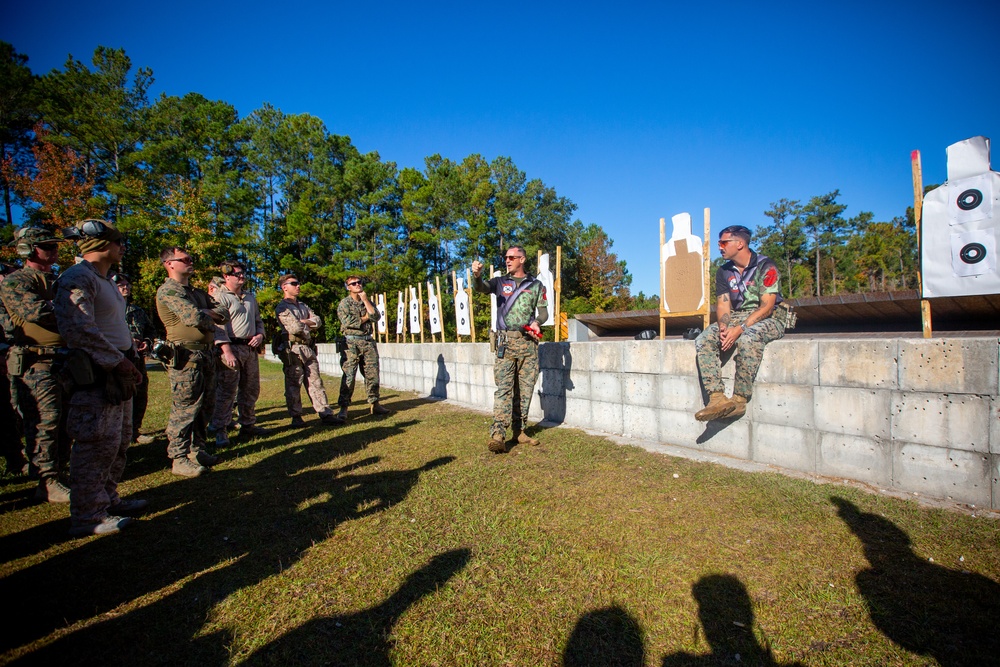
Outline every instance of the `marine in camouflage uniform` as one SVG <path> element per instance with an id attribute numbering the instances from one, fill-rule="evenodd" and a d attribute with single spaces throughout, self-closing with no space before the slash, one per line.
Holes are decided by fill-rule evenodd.
<path id="1" fill-rule="evenodd" d="M 26 470 L 27 461 L 24 456 L 22 438 L 23 429 L 20 416 L 14 408 L 11 393 L 11 384 L 7 369 L 7 356 L 14 333 L 14 327 L 0 298 L 0 424 L 14 426 L 0 428 L 0 454 L 5 460 L 7 473 L 16 475 L 23 474 Z M 2 264 L 0 268 L 0 281 L 15 270 L 13 266 Z"/>
<path id="2" fill-rule="evenodd" d="M 547 319 L 547 298 L 544 285 L 524 270 L 526 256 L 523 247 L 513 246 L 506 252 L 505 261 L 508 274 L 485 281 L 480 277 L 483 266 L 478 260 L 472 263 L 473 287 L 477 292 L 495 294 L 497 298 L 497 322 L 498 352 L 494 367 L 496 389 L 494 401 L 494 417 L 488 447 L 492 452 L 501 453 L 507 451 L 505 439 L 507 429 L 513 425 L 519 443 L 538 445 L 538 440 L 527 435 L 524 430 L 527 426 L 531 399 L 539 373 L 538 342 L 541 336 L 539 324 Z M 514 407 L 515 392 L 519 397 L 517 412 Z M 502 358 L 498 350 L 501 344 L 504 348 Z"/>
<path id="3" fill-rule="evenodd" d="M 703 390 L 710 398 L 709 403 L 695 415 L 700 422 L 723 418 L 737 418 L 745 414 L 747 401 L 751 398 L 755 376 L 762 360 L 765 344 L 783 337 L 785 328 L 785 310 L 781 307 L 780 276 L 774 261 L 749 249 L 750 231 L 744 226 L 731 226 L 720 232 L 719 245 L 723 258 L 727 260 L 716 273 L 717 320 L 696 338 L 696 358 Z M 721 374 L 722 359 L 732 355 L 737 350 L 733 398 L 727 398 Z"/>
<path id="4" fill-rule="evenodd" d="M 213 418 L 216 387 L 216 363 L 214 343 L 216 325 L 228 322 L 228 311 L 211 300 L 207 293 L 190 285 L 189 280 L 194 270 L 192 257 L 182 248 L 172 247 L 160 253 L 169 276 L 157 290 L 156 299 L 157 312 L 166 330 L 166 338 L 173 346 L 173 362 L 168 366 L 172 403 L 166 433 L 168 440 L 167 454 L 172 461 L 172 473 L 184 476 L 198 476 L 218 460 L 211 454 L 206 443 L 207 429 Z"/>
<path id="5" fill-rule="evenodd" d="M 291 419 L 291 426 L 304 426 L 302 416 L 301 387 L 304 380 L 313 407 L 319 415 L 322 423 L 333 426 L 342 422 L 330 408 L 321 376 L 313 336 L 321 325 L 321 318 L 310 308 L 299 300 L 300 282 L 293 274 L 285 274 L 279 278 L 279 285 L 285 298 L 276 306 L 276 315 L 280 325 L 288 335 L 288 348 L 282 356 L 284 374 L 286 403 Z"/>
<path id="6" fill-rule="evenodd" d="M 132 285 L 127 275 L 120 273 L 113 273 L 111 278 L 126 301 L 125 319 L 139 357 L 137 366 L 143 377 L 142 383 L 136 387 L 136 392 L 133 398 L 132 421 L 133 434 L 132 441 L 145 444 L 152 441 L 152 436 L 141 436 L 140 431 L 148 403 L 148 377 L 146 365 L 146 355 L 153 340 L 156 336 L 156 332 L 153 322 L 145 310 L 130 301 Z"/>
<path id="7" fill-rule="evenodd" d="M 132 437 L 132 396 L 142 376 L 135 364 L 139 361 L 125 317 L 125 301 L 108 274 L 111 265 L 120 261 L 124 253 L 124 238 L 109 222 L 97 220 L 84 220 L 65 233 L 76 237 L 84 260 L 67 270 L 60 278 L 54 304 L 59 327 L 71 352 L 67 362 L 67 371 L 77 384 L 68 402 L 68 432 L 74 439 L 71 456 L 72 488 L 70 507 L 72 535 L 113 534 L 133 520 L 119 515 L 143 508 L 147 502 L 140 499 L 122 500 L 117 487 L 126 466 L 126 452 Z M 85 381 L 81 368 L 86 368 L 92 377 Z"/>
<path id="8" fill-rule="evenodd" d="M 217 446 L 229 445 L 227 429 L 232 416 L 234 403 L 237 407 L 239 431 L 242 436 L 261 436 L 270 434 L 270 430 L 257 425 L 255 407 L 260 391 L 258 350 L 262 349 L 265 330 L 257 302 L 254 295 L 243 290 L 246 278 L 244 266 L 238 262 L 228 261 L 222 264 L 223 283 L 215 292 L 215 300 L 229 312 L 229 322 L 216 328 L 215 343 L 220 352 L 217 368 L 218 378 L 213 424 Z"/>
<path id="9" fill-rule="evenodd" d="M 378 322 L 380 316 L 379 312 L 367 297 L 362 280 L 359 276 L 348 276 L 346 283 L 349 295 L 339 303 L 337 311 L 342 334 L 346 340 L 345 350 L 341 355 L 342 376 L 338 403 L 341 409 L 338 416 L 345 420 L 347 416 L 347 410 L 353 396 L 357 371 L 360 366 L 365 383 L 368 403 L 372 414 L 388 414 L 388 410 L 380 405 L 379 366 L 379 357 L 377 345 L 372 336 L 374 323 Z"/>
<path id="10" fill-rule="evenodd" d="M 25 455 L 29 462 L 29 472 L 41 479 L 36 498 L 52 502 L 69 502 L 69 488 L 58 479 L 69 463 L 69 440 L 65 431 L 64 390 L 58 378 L 56 364 L 57 351 L 65 344 L 59 333 L 52 301 L 55 279 L 50 270 L 58 255 L 58 238 L 45 228 L 25 227 L 17 231 L 15 241 L 19 254 L 26 258 L 25 266 L 7 276 L 0 285 L 0 296 L 12 324 L 12 347 L 8 352 L 8 371 L 10 376 L 13 408 L 21 415 L 25 437 Z"/>

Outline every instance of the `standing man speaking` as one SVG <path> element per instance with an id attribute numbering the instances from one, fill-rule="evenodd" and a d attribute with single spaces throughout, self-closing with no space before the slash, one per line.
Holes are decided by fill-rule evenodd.
<path id="1" fill-rule="evenodd" d="M 544 285 L 525 271 L 526 255 L 524 247 L 512 246 L 506 251 L 505 260 L 507 275 L 484 281 L 481 276 L 483 265 L 479 260 L 472 261 L 473 287 L 477 292 L 495 294 L 497 298 L 497 343 L 494 370 L 496 388 L 494 406 L 494 416 L 488 448 L 495 453 L 505 453 L 507 449 L 505 440 L 507 428 L 515 421 L 520 428 L 515 427 L 518 443 L 538 445 L 539 441 L 527 435 L 523 430 L 527 428 L 530 403 L 539 372 L 538 357 L 538 343 L 541 337 L 540 322 L 547 320 L 547 299 Z M 511 419 L 514 414 L 513 398 L 515 384 L 519 390 L 518 420 Z"/>

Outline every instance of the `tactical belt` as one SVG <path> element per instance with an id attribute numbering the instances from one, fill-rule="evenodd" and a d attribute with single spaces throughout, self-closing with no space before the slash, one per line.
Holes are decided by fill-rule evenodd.
<path id="1" fill-rule="evenodd" d="M 230 344 L 241 345 L 249 345 L 250 339 L 232 337 L 229 342 Z"/>
<path id="2" fill-rule="evenodd" d="M 289 342 L 295 344 L 310 345 L 306 338 L 289 334 Z"/>
<path id="3" fill-rule="evenodd" d="M 205 343 L 189 342 L 175 342 L 174 345 L 180 347 L 190 351 L 207 351 L 211 349 L 211 345 Z"/>
<path id="4" fill-rule="evenodd" d="M 524 336 L 523 332 L 519 330 L 508 330 L 504 332 L 508 338 L 523 338 Z"/>
<path id="5" fill-rule="evenodd" d="M 30 353 L 39 359 L 48 358 L 54 358 L 60 348 L 55 346 L 17 346 L 15 347 L 23 352 Z"/>
<path id="6" fill-rule="evenodd" d="M 349 340 L 362 340 L 373 341 L 372 335 L 345 335 L 345 338 Z"/>

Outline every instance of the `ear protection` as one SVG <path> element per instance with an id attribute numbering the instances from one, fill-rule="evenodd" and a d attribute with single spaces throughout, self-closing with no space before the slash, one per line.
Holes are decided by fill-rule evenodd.
<path id="1" fill-rule="evenodd" d="M 232 275 L 240 271 L 246 271 L 236 263 L 228 262 L 223 262 L 220 266 L 220 270 L 223 276 L 227 276 Z"/>
<path id="2" fill-rule="evenodd" d="M 78 240 L 85 236 L 91 238 L 101 238 L 109 232 L 115 231 L 101 220 L 93 219 L 87 219 L 81 221 L 74 226 L 63 229 L 63 237 L 67 239 Z"/>
<path id="3" fill-rule="evenodd" d="M 41 243 L 54 243 L 58 240 L 54 238 L 48 238 L 42 241 L 34 240 L 28 237 L 35 236 L 39 236 L 39 229 L 32 227 L 22 227 L 16 232 L 15 239 L 15 248 L 18 255 L 23 258 L 28 258 L 33 251 L 35 246 Z"/>

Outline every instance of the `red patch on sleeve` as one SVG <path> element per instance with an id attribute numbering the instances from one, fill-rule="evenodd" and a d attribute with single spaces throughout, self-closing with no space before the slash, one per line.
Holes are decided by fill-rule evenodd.
<path id="1" fill-rule="evenodd" d="M 764 286 L 768 288 L 772 287 L 776 283 L 778 279 L 778 273 L 776 268 L 772 266 L 766 272 L 763 281 Z"/>
<path id="2" fill-rule="evenodd" d="M 543 301 L 544 300 L 547 301 L 546 290 L 545 286 L 543 284 L 542 289 L 541 297 Z"/>

